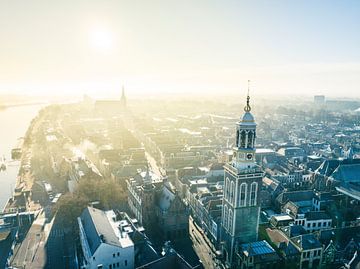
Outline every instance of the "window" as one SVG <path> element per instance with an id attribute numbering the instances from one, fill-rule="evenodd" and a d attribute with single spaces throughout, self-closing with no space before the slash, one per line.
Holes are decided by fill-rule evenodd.
<path id="1" fill-rule="evenodd" d="M 224 207 L 224 213 L 223 224 L 226 229 L 228 224 L 228 222 L 227 224 L 228 220 L 228 209 L 226 204 Z"/>
<path id="2" fill-rule="evenodd" d="M 232 234 L 233 224 L 233 213 L 231 209 L 229 211 L 229 224 L 228 222 L 229 230 L 230 234 Z"/>
<path id="3" fill-rule="evenodd" d="M 228 201 L 229 200 L 230 192 L 230 180 L 227 176 L 225 184 L 225 197 Z"/>
<path id="4" fill-rule="evenodd" d="M 316 225 L 316 223 L 314 223 L 313 222 L 312 227 L 315 227 Z"/>
<path id="5" fill-rule="evenodd" d="M 128 263 L 126 259 L 124 263 L 125 265 L 126 267 Z"/>
<path id="6" fill-rule="evenodd" d="M 250 206 L 254 206 L 256 205 L 257 193 L 258 184 L 256 182 L 252 182 L 254 183 L 251 183 L 250 192 Z"/>
<path id="7" fill-rule="evenodd" d="M 118 268 L 120 265 L 118 261 L 116 265 Z"/>
<path id="8" fill-rule="evenodd" d="M 240 147 L 243 148 L 245 148 L 245 145 L 246 133 L 247 132 L 243 131 L 241 133 L 241 143 Z"/>
<path id="9" fill-rule="evenodd" d="M 248 142 L 247 146 L 248 148 L 252 148 L 253 146 L 253 133 L 251 130 L 248 134 Z"/>
<path id="10" fill-rule="evenodd" d="M 239 130 L 237 130 L 236 133 L 236 146 L 239 147 Z"/>
<path id="11" fill-rule="evenodd" d="M 242 183 L 240 186 L 238 193 L 239 193 L 239 197 L 238 202 L 239 206 L 246 206 L 246 201 L 247 189 L 247 185 L 246 183 Z"/>
<path id="12" fill-rule="evenodd" d="M 99 269 L 103 269 L 103 265 L 98 265 L 97 268 Z"/>
<path id="13" fill-rule="evenodd" d="M 115 252 L 113 255 L 113 258 L 115 258 Z"/>
<path id="14" fill-rule="evenodd" d="M 234 204 L 235 196 L 235 185 L 234 181 L 231 181 L 231 186 L 230 197 L 230 201 L 233 205 Z"/>
<path id="15" fill-rule="evenodd" d="M 117 252 L 117 256 L 120 256 L 120 252 Z"/>
<path id="16" fill-rule="evenodd" d="M 112 269 L 112 265 L 110 263 L 109 268 L 110 269 Z"/>

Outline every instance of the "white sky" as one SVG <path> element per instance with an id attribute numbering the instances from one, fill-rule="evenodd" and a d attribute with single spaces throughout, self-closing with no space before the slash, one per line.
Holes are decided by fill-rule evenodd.
<path id="1" fill-rule="evenodd" d="M 247 79 L 251 79 L 253 91 L 259 95 L 277 95 L 294 94 L 360 97 L 360 36 L 357 31 L 360 24 L 360 1 L 260 1 L 230 0 L 224 1 L 206 0 L 190 1 L 156 0 L 152 1 L 122 0 L 104 1 L 86 0 L 33 0 L 29 1 L 15 0 L 0 0 L 0 93 L 52 94 L 57 95 L 68 94 L 103 96 L 119 94 L 123 83 L 129 94 L 195 93 L 202 94 L 227 94 L 245 92 Z"/>

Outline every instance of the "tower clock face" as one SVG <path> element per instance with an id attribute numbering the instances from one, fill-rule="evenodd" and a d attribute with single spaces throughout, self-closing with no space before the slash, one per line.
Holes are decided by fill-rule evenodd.
<path id="1" fill-rule="evenodd" d="M 253 156 L 253 154 L 249 153 L 246 155 L 246 157 L 248 160 L 252 160 Z"/>

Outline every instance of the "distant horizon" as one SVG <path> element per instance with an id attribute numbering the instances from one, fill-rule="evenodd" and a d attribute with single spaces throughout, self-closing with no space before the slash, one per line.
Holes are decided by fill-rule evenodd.
<path id="1" fill-rule="evenodd" d="M 159 92 L 144 93 L 128 89 L 125 88 L 125 92 L 126 98 L 130 100 L 141 99 L 160 99 L 173 98 L 190 99 L 194 101 L 208 100 L 217 97 L 222 97 L 219 99 L 236 98 L 240 102 L 246 100 L 246 91 L 245 90 L 238 93 L 233 93 L 224 91 L 214 92 L 210 92 L 205 95 L 203 93 L 189 92 L 169 92 L 165 93 Z M 56 99 L 63 100 L 71 99 L 75 101 L 81 101 L 86 96 L 94 100 L 107 100 L 105 99 L 113 100 L 120 99 L 121 95 L 121 88 L 117 93 L 113 91 L 108 93 L 88 93 L 80 94 L 76 93 L 70 94 L 62 94 L 58 92 L 55 94 L 47 94 L 39 93 L 35 94 L 9 93 L 4 93 L 0 92 L 0 100 L 7 97 L 14 98 L 30 98 L 35 100 L 40 99 L 44 99 L 56 101 Z M 262 100 L 274 100 L 299 99 L 299 101 L 313 101 L 315 96 L 320 95 L 325 96 L 325 101 L 330 100 L 335 100 L 360 101 L 360 97 L 355 97 L 340 95 L 326 95 L 321 93 L 317 94 L 279 94 L 275 95 L 269 94 L 259 94 L 251 92 L 250 91 L 251 101 Z M 71 98 L 77 98 L 75 100 Z"/>

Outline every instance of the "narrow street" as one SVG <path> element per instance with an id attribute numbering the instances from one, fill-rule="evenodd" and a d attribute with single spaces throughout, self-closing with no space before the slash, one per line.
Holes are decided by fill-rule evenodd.
<path id="1" fill-rule="evenodd" d="M 145 152 L 145 156 L 148 162 L 150 167 L 149 167 L 152 172 L 161 177 L 162 176 L 164 176 L 164 172 L 162 172 L 163 169 L 158 166 L 156 160 L 147 152 Z"/>
<path id="2" fill-rule="evenodd" d="M 192 218 L 190 216 L 189 221 L 189 231 L 190 237 L 193 242 L 193 246 L 202 263 L 205 269 L 206 268 L 213 269 L 217 269 L 222 268 L 217 265 L 215 255 L 213 254 L 213 250 L 209 247 L 208 243 L 204 237 L 200 228 L 195 224 L 194 223 Z"/>

